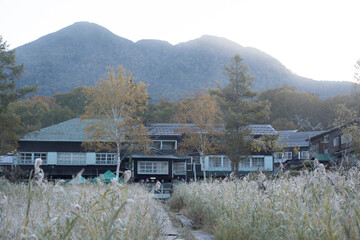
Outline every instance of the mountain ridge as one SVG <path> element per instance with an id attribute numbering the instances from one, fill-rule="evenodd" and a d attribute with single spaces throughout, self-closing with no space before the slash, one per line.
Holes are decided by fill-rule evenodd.
<path id="1" fill-rule="evenodd" d="M 250 74 L 255 76 L 254 89 L 261 91 L 270 88 L 279 87 L 285 84 L 297 87 L 298 90 L 318 94 L 322 99 L 339 94 L 349 92 L 352 83 L 344 82 L 317 81 L 295 75 L 278 60 L 256 48 L 250 47 L 244 47 L 237 43 L 222 37 L 204 35 L 199 38 L 173 45 L 165 41 L 153 39 L 145 39 L 135 42 L 116 35 L 107 29 L 95 23 L 83 22 L 77 22 L 56 32 L 44 36 L 34 41 L 16 48 L 16 57 L 17 63 L 24 63 L 24 71 L 23 76 L 20 80 L 20 86 L 29 85 L 39 82 L 38 94 L 51 96 L 58 92 L 61 93 L 70 91 L 77 86 L 92 86 L 106 74 L 106 66 L 116 67 L 121 64 L 139 80 L 149 84 L 149 95 L 155 101 L 164 98 L 171 100 L 178 100 L 187 92 L 193 92 L 202 88 L 215 87 L 215 80 L 223 85 L 228 81 L 222 73 L 223 66 L 229 64 L 231 57 L 239 53 L 248 67 Z"/>

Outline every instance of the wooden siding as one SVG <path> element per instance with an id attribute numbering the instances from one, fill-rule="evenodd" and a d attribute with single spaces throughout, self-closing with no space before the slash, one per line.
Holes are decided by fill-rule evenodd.
<path id="1" fill-rule="evenodd" d="M 318 154 L 332 154 L 336 156 L 337 158 L 341 158 L 342 151 L 346 149 L 346 144 L 342 142 L 341 141 L 341 137 L 342 133 L 341 129 L 337 128 L 320 135 L 311 138 L 312 152 Z M 334 138 L 338 138 L 338 145 L 334 146 Z"/>
<path id="2" fill-rule="evenodd" d="M 81 146 L 81 142 L 45 142 L 23 141 L 19 141 L 19 147 L 18 151 L 21 152 L 85 152 L 85 151 Z"/>

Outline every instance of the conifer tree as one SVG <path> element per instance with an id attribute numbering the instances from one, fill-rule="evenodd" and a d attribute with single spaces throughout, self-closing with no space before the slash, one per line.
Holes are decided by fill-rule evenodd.
<path id="1" fill-rule="evenodd" d="M 17 145 L 18 136 L 16 132 L 19 127 L 20 121 L 18 117 L 11 114 L 7 111 L 9 104 L 24 97 L 29 93 L 36 91 L 36 86 L 19 88 L 17 86 L 17 82 L 20 78 L 23 71 L 23 65 L 16 65 L 15 60 L 15 51 L 13 50 L 9 51 L 6 41 L 4 41 L 0 35 L 0 121 L 0 154 L 5 154 L 9 151 L 12 151 L 16 149 Z"/>
<path id="2" fill-rule="evenodd" d="M 249 124 L 262 123 L 268 119 L 270 111 L 270 104 L 266 101 L 256 101 L 257 92 L 252 91 L 251 89 L 254 79 L 247 71 L 247 67 L 242 64 L 242 59 L 239 55 L 235 55 L 231 60 L 230 66 L 224 66 L 224 74 L 228 76 L 230 83 L 223 87 L 219 85 L 216 90 L 211 90 L 211 94 L 217 96 L 218 102 L 222 113 L 224 125 L 224 134 L 222 137 L 222 148 L 231 161 L 231 167 L 233 172 L 238 176 L 239 163 L 251 154 L 251 145 L 252 143 L 251 130 L 247 127 Z"/>

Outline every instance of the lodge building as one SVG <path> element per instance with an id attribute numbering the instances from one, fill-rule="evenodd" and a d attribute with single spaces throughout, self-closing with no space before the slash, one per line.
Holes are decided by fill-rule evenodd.
<path id="1" fill-rule="evenodd" d="M 99 176 L 108 170 L 115 172 L 117 161 L 115 153 L 103 152 L 93 152 L 85 150 L 80 143 L 87 140 L 85 132 L 89 120 L 80 121 L 78 117 L 37 131 L 26 134 L 23 138 L 19 140 L 18 156 L 15 161 L 15 165 L 19 166 L 23 169 L 28 170 L 32 169 L 36 158 L 40 158 L 44 161 L 42 167 L 47 177 L 55 179 L 60 178 L 71 178 L 84 168 L 83 176 L 87 178 Z M 160 123 L 147 126 L 148 132 L 153 144 L 151 148 L 152 154 L 130 154 L 125 157 L 120 166 L 121 171 L 130 170 L 132 171 L 134 181 L 153 181 L 170 182 L 178 180 L 189 181 L 191 179 L 203 177 L 203 164 L 200 160 L 199 156 L 193 153 L 183 154 L 178 154 L 178 145 L 181 140 L 181 124 L 173 123 Z M 272 172 L 274 168 L 274 163 L 272 153 L 262 153 L 248 157 L 246 161 L 242 162 L 239 166 L 239 172 L 244 174 L 258 170 Z M 207 176 L 223 177 L 231 173 L 230 160 L 226 155 L 211 155 L 205 157 L 205 167 Z M 273 135 L 278 133 L 269 125 L 250 125 L 252 136 L 257 137 L 266 134 Z"/>

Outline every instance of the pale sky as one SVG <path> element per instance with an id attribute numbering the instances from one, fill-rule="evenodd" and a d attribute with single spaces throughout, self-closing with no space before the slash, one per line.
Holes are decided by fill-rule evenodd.
<path id="1" fill-rule="evenodd" d="M 172 44 L 192 40 L 207 34 L 226 38 L 244 46 L 248 46 L 256 48 L 276 58 L 289 69 L 298 75 L 318 80 L 324 80 L 353 81 L 355 60 L 360 59 L 360 0 L 221 0 L 217 1 L 207 0 L 61 0 L 0 0 L 1 13 L 0 18 L 0 35 L 10 44 L 10 48 L 14 48 L 35 40 L 45 35 L 59 30 L 79 21 L 86 21 L 98 24 L 106 28 L 115 34 L 135 42 L 142 39 L 155 39 L 167 41 Z"/>

